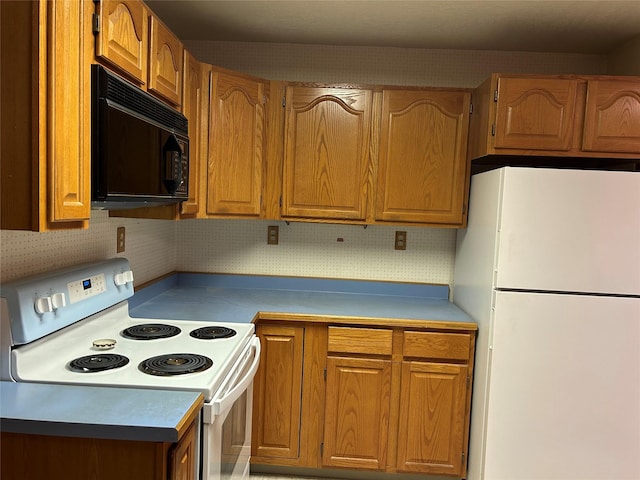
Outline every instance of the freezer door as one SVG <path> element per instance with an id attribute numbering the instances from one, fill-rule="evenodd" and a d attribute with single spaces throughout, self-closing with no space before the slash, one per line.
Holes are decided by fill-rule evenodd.
<path id="1" fill-rule="evenodd" d="M 498 222 L 498 237 L 495 282 L 496 288 L 573 292 L 589 292 L 632 295 L 640 295 L 640 172 L 621 172 L 518 168 L 505 168 L 504 173 L 501 212 Z M 476 213 L 472 209 L 481 205 L 471 206 L 470 217 Z"/>
<path id="2" fill-rule="evenodd" d="M 620 298 L 497 292 L 490 344 L 491 354 L 487 405 L 485 415 L 472 411 L 472 419 L 486 417 L 486 434 L 484 440 L 484 471 L 482 476 L 477 468 L 482 458 L 469 458 L 476 465 L 469 470 L 468 480 L 604 480 L 640 478 L 640 298 Z"/>

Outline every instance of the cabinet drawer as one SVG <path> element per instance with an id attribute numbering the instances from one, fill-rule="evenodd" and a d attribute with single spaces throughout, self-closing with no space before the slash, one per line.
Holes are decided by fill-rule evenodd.
<path id="1" fill-rule="evenodd" d="M 404 335 L 403 352 L 404 357 L 433 358 L 448 360 L 468 360 L 470 349 L 470 334 L 449 333 L 405 331 Z"/>
<path id="2" fill-rule="evenodd" d="M 392 329 L 386 329 L 359 328 L 345 327 L 334 327 L 330 326 L 328 329 L 328 351 L 339 353 L 361 353 L 381 355 L 392 355 Z"/>

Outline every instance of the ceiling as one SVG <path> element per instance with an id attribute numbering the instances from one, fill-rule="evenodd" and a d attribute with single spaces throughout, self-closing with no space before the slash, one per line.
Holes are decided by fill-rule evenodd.
<path id="1" fill-rule="evenodd" d="M 333 0 L 145 0 L 151 8 L 181 40 L 264 42 L 439 49 L 494 50 L 605 54 L 640 34 L 640 0 L 583 0 L 579 1 L 541 0 Z"/>

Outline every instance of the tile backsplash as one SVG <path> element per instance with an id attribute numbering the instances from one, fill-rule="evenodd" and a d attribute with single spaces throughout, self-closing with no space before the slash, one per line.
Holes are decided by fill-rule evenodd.
<path id="1" fill-rule="evenodd" d="M 455 230 L 407 227 L 407 250 L 393 250 L 395 227 L 371 226 L 367 227 L 242 220 L 189 220 L 180 222 L 111 218 L 104 211 L 93 211 L 89 229 L 46 233 L 0 231 L 0 280 L 5 281 L 74 264 L 122 255 L 130 259 L 138 285 L 174 270 L 231 273 L 243 273 L 383 280 L 451 284 L 455 251 Z M 325 82 L 472 87 L 480 83 L 493 72 L 568 73 L 597 74 L 606 73 L 607 57 L 600 55 L 553 54 L 546 53 L 428 50 L 414 49 L 185 41 L 187 48 L 201 61 L 271 79 Z M 279 225 L 281 242 L 277 246 L 267 245 L 267 225 Z M 116 230 L 120 225 L 126 227 L 126 251 L 116 255 Z"/>

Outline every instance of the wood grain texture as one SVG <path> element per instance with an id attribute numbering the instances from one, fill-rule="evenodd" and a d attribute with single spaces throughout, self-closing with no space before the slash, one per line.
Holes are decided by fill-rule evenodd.
<path id="1" fill-rule="evenodd" d="M 330 326 L 328 328 L 328 351 L 334 353 L 341 353 L 364 354 L 390 356 L 392 353 L 392 337 L 393 331 L 389 329 L 357 328 Z"/>
<path id="2" fill-rule="evenodd" d="M 130 80 L 142 86 L 147 84 L 147 69 L 149 54 L 149 23 L 148 18 L 149 12 L 142 0 L 101 0 L 97 5 L 99 29 L 96 39 L 96 57 L 110 66 L 115 68 Z"/>
<path id="3" fill-rule="evenodd" d="M 367 208 L 368 173 L 370 168 L 369 144 L 371 129 L 372 91 L 363 89 L 326 88 L 289 85 L 286 89 L 285 140 L 283 172 L 282 216 L 290 218 L 332 219 L 365 221 Z"/>
<path id="4" fill-rule="evenodd" d="M 413 222 L 423 224 L 441 224 L 460 225 L 464 223 L 466 209 L 464 205 L 467 174 L 467 156 L 466 152 L 469 118 L 470 92 L 466 90 L 418 89 L 402 90 L 388 89 L 383 91 L 375 219 L 380 221 Z"/>
<path id="5" fill-rule="evenodd" d="M 204 162 L 202 148 L 202 138 L 201 134 L 203 117 L 202 113 L 203 107 L 203 96 L 208 96 L 208 89 L 204 90 L 203 71 L 200 62 L 186 50 L 184 51 L 182 112 L 188 120 L 189 156 L 188 199 L 180 204 L 180 212 L 182 217 L 193 217 L 198 214 L 200 194 L 200 169 Z"/>
<path id="6" fill-rule="evenodd" d="M 148 83 L 148 90 L 176 107 L 180 107 L 182 96 L 183 45 L 175 35 L 155 16 L 151 14 L 150 19 L 149 72 Z"/>
<path id="7" fill-rule="evenodd" d="M 589 80 L 587 84 L 587 91 L 584 126 L 584 131 L 582 148 L 589 151 L 600 152 L 610 152 L 640 154 L 640 81 L 608 80 Z"/>
<path id="8" fill-rule="evenodd" d="M 323 467 L 346 467 L 370 470 L 384 470 L 386 466 L 387 442 L 389 426 L 391 377 L 391 361 L 370 359 L 337 357 L 329 356 L 327 360 L 327 387 L 324 442 Z"/>
<path id="9" fill-rule="evenodd" d="M 417 362 L 403 362 L 398 445 L 397 470 L 403 472 L 419 472 L 435 474 L 458 475 L 462 471 L 465 431 L 467 369 L 466 365 L 453 365 Z"/>
<path id="10" fill-rule="evenodd" d="M 405 331 L 404 336 L 403 353 L 404 357 L 437 359 L 444 360 L 457 360 L 467 362 L 469 358 L 470 344 L 471 337 L 469 334 L 453 333 L 425 332 Z"/>
<path id="11" fill-rule="evenodd" d="M 252 450 L 253 461 L 264 459 L 275 458 L 296 463 L 300 454 L 299 446 L 303 356 L 304 329 L 300 327 L 258 325 L 257 333 L 262 345 L 261 362 L 255 378 L 254 391 L 254 408 Z"/>
<path id="12" fill-rule="evenodd" d="M 260 218 L 264 176 L 265 136 L 265 94 L 266 82 L 260 79 L 219 69 L 214 67 L 212 71 L 212 78 L 209 144 L 207 175 L 207 202 L 206 211 L 208 215 L 251 217 Z"/>

